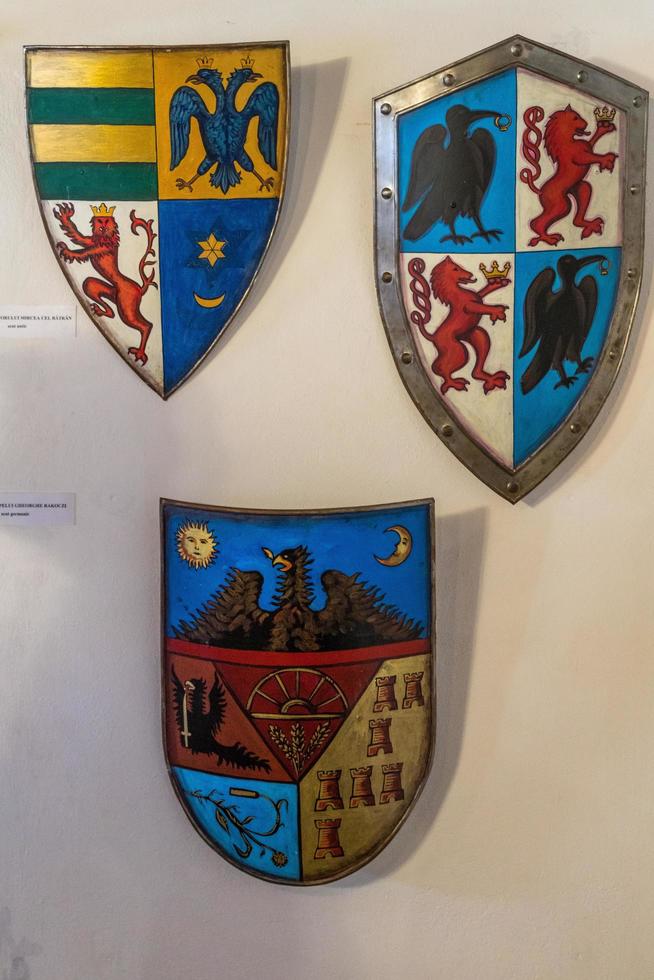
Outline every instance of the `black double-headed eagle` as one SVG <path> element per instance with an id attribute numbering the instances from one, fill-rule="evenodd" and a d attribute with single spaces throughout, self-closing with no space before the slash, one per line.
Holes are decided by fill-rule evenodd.
<path id="1" fill-rule="evenodd" d="M 261 573 L 232 568 L 224 585 L 194 614 L 189 622 L 181 621 L 175 631 L 176 637 L 193 642 L 230 648 L 298 652 L 356 648 L 410 640 L 420 636 L 421 626 L 387 603 L 381 591 L 362 581 L 357 573 L 351 575 L 335 570 L 326 570 L 321 577 L 321 583 L 328 599 L 321 610 L 312 609 L 314 593 L 309 570 L 313 559 L 303 545 L 286 549 L 275 555 L 268 548 L 263 551 L 280 573 L 271 609 L 261 608 L 260 598 L 264 580 Z"/>

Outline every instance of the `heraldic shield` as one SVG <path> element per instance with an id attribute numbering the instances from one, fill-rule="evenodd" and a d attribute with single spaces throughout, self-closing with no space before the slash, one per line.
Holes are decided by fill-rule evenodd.
<path id="1" fill-rule="evenodd" d="M 428 422 L 465 465 L 502 496 L 514 503 L 531 490 L 560 463 L 587 431 L 609 393 L 621 363 L 635 312 L 642 273 L 647 92 L 600 69 L 518 36 L 374 100 L 376 163 L 376 276 L 380 306 L 393 354 L 405 385 Z"/>
<path id="2" fill-rule="evenodd" d="M 209 352 L 237 312 L 256 275 L 273 235 L 284 190 L 288 131 L 289 55 L 287 42 L 261 44 L 160 48 L 26 48 L 27 113 L 34 180 L 46 230 L 58 260 L 81 304 L 107 340 L 142 379 L 164 399 L 180 386 Z"/>
<path id="3" fill-rule="evenodd" d="M 227 860 L 250 874 L 280 883 L 310 885 L 337 879 L 363 866 L 385 846 L 404 821 L 425 780 L 431 759 L 434 726 L 433 605 L 433 500 L 332 511 L 242 511 L 163 500 L 161 506 L 163 570 L 162 593 L 162 683 L 165 751 L 173 787 L 189 818 L 205 840 Z"/>

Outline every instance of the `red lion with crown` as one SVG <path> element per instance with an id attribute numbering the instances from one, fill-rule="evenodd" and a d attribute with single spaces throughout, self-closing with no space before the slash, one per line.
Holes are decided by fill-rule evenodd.
<path id="1" fill-rule="evenodd" d="M 591 166 L 597 164 L 601 171 L 612 172 L 618 155 L 612 152 L 599 154 L 593 149 L 600 138 L 616 130 L 614 123 L 615 109 L 595 108 L 596 128 L 592 136 L 587 129 L 587 122 L 569 105 L 552 113 L 545 126 L 544 141 L 546 152 L 555 165 L 555 173 L 538 188 L 535 181 L 541 176 L 540 151 L 543 134 L 538 125 L 543 121 L 545 113 L 541 106 L 532 106 L 525 111 L 523 118 L 526 127 L 522 138 L 522 154 L 533 169 L 526 167 L 520 171 L 519 177 L 540 199 L 541 213 L 529 223 L 536 235 L 527 243 L 532 247 L 542 243 L 555 246 L 565 239 L 562 234 L 549 232 L 550 227 L 568 215 L 574 203 L 575 209 L 573 224 L 582 229 L 580 238 L 585 239 L 594 234 L 602 234 L 605 221 L 600 217 L 589 219 L 585 216 L 592 197 L 592 185 L 585 179 Z"/>
<path id="2" fill-rule="evenodd" d="M 119 270 L 118 257 L 120 238 L 118 226 L 113 214 L 116 206 L 108 208 L 104 203 L 97 207 L 92 205 L 91 236 L 82 235 L 72 220 L 75 210 L 73 203 L 63 203 L 52 209 L 53 213 L 67 237 L 76 245 L 80 246 L 79 250 L 70 249 L 63 241 L 58 242 L 56 247 L 62 260 L 69 263 L 90 261 L 92 266 L 103 278 L 88 277 L 83 284 L 83 292 L 92 300 L 90 308 L 95 315 L 113 318 L 115 314 L 108 301 L 115 305 L 121 320 L 128 326 L 140 332 L 140 343 L 138 347 L 129 347 L 128 352 L 135 361 L 145 365 L 148 359 L 145 349 L 152 325 L 140 311 L 141 299 L 150 286 L 157 288 L 154 278 L 154 270 L 147 267 L 154 264 L 153 242 L 156 236 L 152 229 L 153 219 L 146 220 L 136 217 L 134 209 L 130 212 L 131 232 L 136 235 L 140 227 L 146 232 L 146 249 L 139 263 L 140 284 L 126 276 Z"/>
<path id="3" fill-rule="evenodd" d="M 437 353 L 430 370 L 443 379 L 440 390 L 443 395 L 450 389 L 466 392 L 470 381 L 466 378 L 452 376 L 454 372 L 462 369 L 469 360 L 468 344 L 475 351 L 475 362 L 471 372 L 472 378 L 483 383 L 484 395 L 495 389 L 505 389 L 510 376 L 503 370 L 490 373 L 485 369 L 485 363 L 490 351 L 491 341 L 488 332 L 480 324 L 481 316 L 488 316 L 493 324 L 506 320 L 507 305 L 501 304 L 484 304 L 485 295 L 511 284 L 508 275 L 511 265 L 507 262 L 502 270 L 495 260 L 489 270 L 483 264 L 479 267 L 487 280 L 486 285 L 476 291 L 463 285 L 476 282 L 474 275 L 447 256 L 432 269 L 429 284 L 423 275 L 425 263 L 420 257 L 409 260 L 410 287 L 415 307 L 410 316 L 411 320 L 418 328 L 422 336 L 434 346 Z M 446 318 L 432 333 L 425 327 L 431 318 L 430 283 L 433 296 L 450 309 Z"/>

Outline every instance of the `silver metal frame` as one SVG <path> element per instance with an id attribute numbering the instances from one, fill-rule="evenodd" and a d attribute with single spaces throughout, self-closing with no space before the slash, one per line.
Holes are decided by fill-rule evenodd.
<path id="1" fill-rule="evenodd" d="M 291 86 L 290 45 L 288 40 L 263 42 L 239 42 L 219 44 L 178 45 L 174 46 L 160 45 L 27 45 L 23 47 L 25 63 L 25 114 L 32 180 L 41 216 L 47 237 L 58 264 L 83 309 L 103 336 L 140 379 L 165 401 L 183 385 L 215 348 L 224 341 L 235 319 L 251 290 L 265 260 L 277 227 L 282 209 L 287 179 L 291 112 Z M 35 173 L 33 149 L 28 118 L 27 92 L 28 88 L 28 54 L 42 50 L 77 50 L 106 52 L 115 51 L 166 51 L 240 49 L 249 52 L 257 49 L 278 47 L 284 50 L 285 62 L 286 105 L 284 148 L 284 164 L 281 176 L 277 210 L 271 230 L 257 266 L 248 285 L 233 312 L 211 344 L 176 385 L 167 392 L 159 392 L 153 382 L 143 375 L 124 349 L 106 328 L 101 318 L 93 316 L 87 304 L 87 299 L 69 276 L 58 255 L 55 242 L 47 223 Z"/>
<path id="2" fill-rule="evenodd" d="M 442 441 L 472 472 L 505 499 L 515 504 L 554 470 L 589 429 L 612 388 L 623 359 L 634 318 L 642 280 L 644 243 L 646 145 L 648 92 L 600 68 L 517 35 L 416 81 L 382 94 L 373 100 L 373 119 L 375 154 L 375 273 L 379 307 L 400 376 L 417 407 Z M 516 468 L 505 467 L 474 441 L 445 407 L 422 364 L 400 293 L 397 149 L 397 115 L 515 65 L 525 67 L 623 110 L 627 121 L 622 202 L 623 233 L 622 262 L 618 292 L 608 333 L 591 381 L 571 412 L 538 451 Z"/>
<path id="3" fill-rule="evenodd" d="M 274 884 L 305 888 L 326 884 L 348 876 L 369 863 L 383 850 L 405 824 L 423 790 L 431 770 L 435 752 L 437 711 L 436 648 L 435 502 L 433 497 L 365 506 L 294 510 L 245 509 L 195 503 L 160 497 L 159 504 L 160 530 L 160 620 L 161 626 L 160 655 L 161 677 L 161 717 L 163 750 L 171 785 L 192 826 L 204 841 L 225 860 L 242 872 Z M 204 832 L 196 820 L 186 799 L 173 775 L 168 749 L 166 719 L 166 694 L 167 674 L 166 629 L 165 520 L 166 508 L 176 507 L 213 512 L 217 514 L 235 514 L 246 518 L 250 516 L 278 516 L 300 517 L 366 512 L 426 504 L 429 508 L 430 558 L 430 619 L 428 623 L 431 653 L 430 687 L 431 703 L 431 723 L 430 736 L 421 779 L 413 797 L 401 818 L 386 838 L 346 869 L 318 880 L 298 881 L 270 876 L 261 871 L 249 868 L 235 860 Z"/>

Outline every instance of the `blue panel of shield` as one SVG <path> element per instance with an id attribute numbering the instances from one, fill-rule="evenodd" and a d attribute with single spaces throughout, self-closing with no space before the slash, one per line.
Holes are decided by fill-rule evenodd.
<path id="1" fill-rule="evenodd" d="M 579 402 L 599 362 L 616 303 L 622 252 L 622 188 L 625 162 L 626 116 L 621 110 L 598 103 L 592 96 L 517 66 L 398 115 L 399 259 L 402 298 L 425 372 L 452 416 L 480 446 L 506 468 L 515 469 L 539 451 Z"/>

